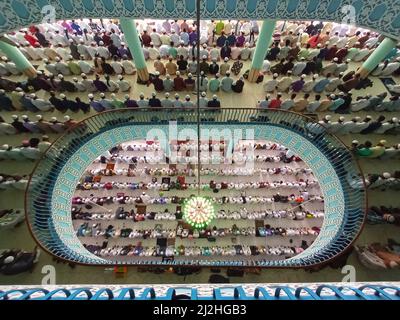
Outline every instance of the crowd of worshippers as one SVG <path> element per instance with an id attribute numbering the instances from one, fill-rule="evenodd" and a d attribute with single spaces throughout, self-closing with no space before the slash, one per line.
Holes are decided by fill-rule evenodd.
<path id="1" fill-rule="evenodd" d="M 328 132 L 333 133 L 337 135 L 358 134 L 384 134 L 386 135 L 390 134 L 395 135 L 400 133 L 399 121 L 397 117 L 393 117 L 388 119 L 387 120 L 385 116 L 381 115 L 374 119 L 372 116 L 368 115 L 363 119 L 360 117 L 355 117 L 346 119 L 344 116 L 340 116 L 337 121 L 332 121 L 332 115 L 327 115 L 318 123 L 325 127 Z"/>
<path id="2" fill-rule="evenodd" d="M 3 144 L 0 148 L 0 160 L 5 160 L 24 161 L 28 160 L 35 161 L 41 158 L 45 151 L 49 148 L 51 144 L 48 136 L 43 136 L 41 140 L 37 138 L 32 138 L 28 140 L 23 140 L 20 145 L 16 146 L 12 146 L 8 144 Z"/>
<path id="3" fill-rule="evenodd" d="M 374 146 L 369 140 L 364 143 L 360 143 L 356 140 L 353 140 L 351 146 L 351 150 L 356 156 L 366 158 L 385 159 L 389 159 L 398 158 L 400 154 L 400 144 L 396 144 L 392 146 L 387 146 L 387 140 L 381 140 Z"/>
<path id="4" fill-rule="evenodd" d="M 25 190 L 27 186 L 29 178 L 29 175 L 14 175 L 4 174 L 0 173 L 0 191 L 3 190 Z"/>
<path id="5" fill-rule="evenodd" d="M 308 246 L 305 240 L 302 242 L 302 246 L 275 246 L 237 245 L 217 246 L 219 245 L 200 247 L 202 246 L 187 246 L 181 245 L 177 247 L 171 246 L 166 247 L 158 246 L 144 246 L 140 241 L 135 245 L 128 245 L 122 246 L 118 245 L 108 246 L 108 241 L 104 241 L 102 245 L 94 244 L 83 244 L 87 250 L 96 255 L 103 257 L 130 256 L 151 257 L 207 256 L 254 256 L 265 255 L 290 257 L 296 254 L 303 252 Z M 212 265 L 214 262 L 226 265 L 252 265 L 257 264 L 261 265 L 267 263 L 267 260 L 258 258 L 256 262 L 251 260 L 241 261 L 214 261 L 192 260 L 187 263 L 192 264 L 200 263 Z M 158 262 L 153 260 L 152 263 L 155 264 Z"/>
<path id="6" fill-rule="evenodd" d="M 368 244 L 360 245 L 356 245 L 355 247 L 360 263 L 368 269 L 377 270 L 398 269 L 400 265 L 400 244 L 391 238 L 387 238 L 387 243 L 378 243 L 376 242 Z"/>
<path id="7" fill-rule="evenodd" d="M 276 96 L 266 95 L 265 99 L 258 101 L 257 106 L 262 109 L 273 109 L 290 110 L 298 112 L 326 112 L 330 111 L 336 113 L 345 114 L 362 111 L 384 111 L 393 112 L 400 111 L 400 99 L 398 95 L 391 96 L 388 100 L 384 99 L 388 96 L 387 92 L 375 95 L 368 94 L 365 96 L 358 96 L 355 100 L 353 97 L 353 91 L 347 92 L 340 92 L 337 94 L 329 94 L 325 95 L 317 94 L 312 99 L 309 93 L 302 94 L 299 98 L 299 93 L 293 93 L 285 99 L 282 97 L 282 93 L 277 93 Z"/>
<path id="8" fill-rule="evenodd" d="M 199 230 L 195 229 L 191 235 L 190 230 L 185 228 L 180 224 L 175 228 L 162 228 L 134 229 L 128 226 L 124 225 L 120 227 L 116 227 L 112 224 L 108 224 L 106 228 L 100 222 L 93 223 L 85 222 L 80 224 L 76 232 L 78 237 L 103 237 L 107 239 L 112 238 L 139 238 L 143 239 L 166 238 L 173 239 L 178 238 L 203 238 L 233 236 L 251 236 L 266 237 L 279 235 L 280 236 L 287 236 L 318 235 L 321 229 L 317 227 L 272 227 L 268 224 L 263 227 L 238 227 L 235 223 L 230 227 L 219 227 L 215 226 Z"/>
<path id="9" fill-rule="evenodd" d="M 33 121 L 26 115 L 22 115 L 20 121 L 20 117 L 16 115 L 12 115 L 12 122 L 10 123 L 6 122 L 0 115 L 0 135 L 11 135 L 23 133 L 32 133 L 53 134 L 57 134 L 62 133 L 69 129 L 77 124 L 77 121 L 73 120 L 70 116 L 64 116 L 64 121 L 57 120 L 57 117 L 52 117 L 48 120 L 45 120 L 42 115 L 36 115 L 36 119 Z M 43 136 L 43 140 L 48 140 L 48 136 Z"/>
<path id="10" fill-rule="evenodd" d="M 137 99 L 128 94 L 124 95 L 122 100 L 113 93 L 108 98 L 104 93 L 100 93 L 97 100 L 93 93 L 88 94 L 88 100 L 84 101 L 79 97 L 71 98 L 62 93 L 58 95 L 52 91 L 50 93 L 50 98 L 46 99 L 40 98 L 34 93 L 29 94 L 25 93 L 19 87 L 16 90 L 8 94 L 0 90 L 0 110 L 11 111 L 46 112 L 51 112 L 56 110 L 63 113 L 70 111 L 75 113 L 81 111 L 85 113 L 92 111 L 101 112 L 114 109 L 127 108 L 174 108 L 178 110 L 194 108 L 197 104 L 197 98 L 192 99 L 191 95 L 187 94 L 182 97 L 179 93 L 175 93 L 172 98 L 169 92 L 164 93 L 163 97 L 159 97 L 155 91 L 147 98 L 144 93 L 140 93 Z M 199 101 L 200 108 L 204 108 L 217 109 L 221 108 L 221 102 L 215 93 L 211 98 L 208 98 L 206 93 L 202 91 Z"/>
<path id="11" fill-rule="evenodd" d="M 365 180 L 366 184 L 369 189 L 378 189 L 383 191 L 389 189 L 396 190 L 400 190 L 400 171 L 395 171 L 394 173 L 384 172 L 380 174 L 372 173 L 374 174 L 368 174 Z"/>
<path id="12" fill-rule="evenodd" d="M 72 204 L 77 205 L 94 204 L 101 205 L 124 204 L 180 204 L 185 198 L 174 196 L 151 196 L 144 191 L 140 196 L 101 196 L 97 197 L 93 195 L 87 197 L 75 196 L 72 200 Z M 247 204 L 278 203 L 287 203 L 295 206 L 302 204 L 305 200 L 302 192 L 302 195 L 291 194 L 287 195 L 282 195 L 278 193 L 272 197 L 256 196 L 232 196 L 212 197 L 213 201 L 218 204 L 225 204 L 229 203 L 236 204 Z M 308 201 L 323 202 L 323 197 L 320 195 L 315 195 L 307 194 Z"/>
<path id="13" fill-rule="evenodd" d="M 129 206 L 129 208 L 119 207 L 113 212 L 96 212 L 91 204 L 86 204 L 84 207 L 72 206 L 71 213 L 73 220 L 132 220 L 136 222 L 148 220 L 175 220 L 183 218 L 181 211 L 171 212 L 167 209 L 161 212 L 149 211 L 142 213 Z M 264 209 L 253 211 L 243 207 L 237 210 L 220 209 L 216 213 L 216 219 L 229 220 L 238 220 L 245 219 L 249 220 L 280 219 L 299 220 L 320 218 L 324 218 L 324 212 L 317 210 L 306 210 L 300 205 L 294 210 L 281 209 L 279 210 Z"/>
<path id="14" fill-rule="evenodd" d="M 134 182 L 117 182 L 113 181 L 105 182 L 85 182 L 81 184 L 78 184 L 77 189 L 82 191 L 103 190 L 101 189 L 109 190 L 118 189 L 122 190 L 126 189 L 133 190 L 155 190 L 159 191 L 182 190 L 190 189 L 195 190 L 199 186 L 203 190 L 212 190 L 216 193 L 220 190 L 244 190 L 265 189 L 269 188 L 274 189 L 278 188 L 287 189 L 300 189 L 303 198 L 307 201 L 308 196 L 308 192 L 301 189 L 306 187 L 309 188 L 318 186 L 318 181 L 314 180 L 310 180 L 295 182 L 289 182 L 277 180 L 270 182 L 266 181 L 256 182 L 249 182 L 237 183 L 226 181 L 219 181 L 217 182 L 212 180 L 208 183 L 202 183 L 199 185 L 196 183 L 181 183 L 178 181 L 173 181 L 169 180 L 164 182 L 158 182 L 155 177 L 152 182 L 147 183 L 142 181 Z"/>
<path id="15" fill-rule="evenodd" d="M 395 224 L 395 225 L 400 226 L 400 208 L 393 207 L 379 206 L 371 206 L 368 211 L 367 218 L 369 222 L 377 223 L 378 222 L 382 223 L 383 222 Z"/>
<path id="16" fill-rule="evenodd" d="M 209 36 L 199 42 L 197 29 L 194 23 L 187 37 L 185 31 L 189 26 L 185 21 L 180 24 L 173 22 L 179 29 L 169 28 L 160 33 L 154 28 L 149 35 L 145 29 L 140 36 L 147 58 L 154 60 L 155 73 L 150 77 L 156 91 L 190 90 L 196 86 L 196 81 L 200 82 L 200 91 L 227 91 L 242 92 L 246 73 L 235 82 L 230 76 L 231 72 L 236 75 L 240 74 L 243 64 L 239 59 L 244 60 L 251 59 L 256 41 L 254 29 L 258 29 L 257 23 L 245 32 L 232 31 L 233 26 L 231 22 L 210 22 L 207 28 Z M 368 79 L 362 79 L 353 71 L 346 73 L 350 60 L 362 61 L 371 54 L 381 38 L 368 32 L 356 31 L 351 35 L 340 36 L 338 30 L 333 37 L 329 30 L 334 27 L 330 23 L 315 25 L 300 22 L 291 24 L 279 32 L 275 32 L 273 46 L 268 50 L 262 70 L 263 73 L 273 73 L 273 78 L 264 83 L 265 92 L 314 92 L 319 94 L 325 91 L 331 93 L 338 89 L 344 92 L 372 85 Z M 68 21 L 51 27 L 44 25 L 12 35 L 13 40 L 32 46 L 32 42 L 41 49 L 41 44 L 32 33 L 34 29 L 37 38 L 40 27 L 48 31 L 43 36 L 49 44 L 54 39 L 58 40 L 53 58 L 45 60 L 45 68 L 49 72 L 49 76 L 40 70 L 37 79 L 30 80 L 36 89 L 73 91 L 106 92 L 127 91 L 131 88 L 129 82 L 123 79 L 122 73 L 131 74 L 136 72 L 133 64 L 129 59 L 129 49 L 125 47 L 124 36 L 116 24 L 110 20 L 111 30 L 101 32 L 106 41 L 99 36 L 88 45 L 84 45 L 85 39 L 92 31 L 85 33 L 76 21 L 70 23 L 76 27 L 66 27 Z M 386 58 L 372 73 L 373 75 L 388 76 L 400 70 L 400 63 L 396 48 Z M 0 64 L 0 76 L 18 73 L 13 63 L 4 58 L 5 63 Z M 197 45 L 201 45 L 200 56 L 201 62 L 199 67 L 202 74 L 193 78 L 197 70 Z M 75 79 L 71 82 L 64 79 L 64 75 L 83 75 L 82 81 Z M 97 76 L 94 81 L 87 79 L 87 75 L 94 72 Z M 115 74 L 122 78 L 115 81 L 109 78 Z M 310 81 L 305 82 L 305 77 L 310 74 L 314 75 Z M 165 74 L 176 79 L 159 79 Z M 57 27 L 65 31 L 61 35 L 56 33 Z M 162 55 L 162 46 L 170 48 Z M 225 28 L 231 30 L 229 35 L 225 36 Z M 105 81 L 100 80 L 100 73 L 105 75 Z M 169 58 L 165 65 L 161 58 Z M 235 60 L 232 66 L 228 63 L 230 59 Z M 93 65 L 88 64 L 87 59 L 93 60 Z M 187 80 L 181 77 L 188 72 Z M 221 66 L 217 63 L 219 59 L 223 59 Z M 212 75 L 213 79 L 208 80 L 207 75 Z M 92 28 L 85 22 L 85 27 Z M 273 61 L 280 61 L 272 66 Z M 321 61 L 328 61 L 324 66 Z M 278 80 L 279 74 L 284 77 Z M 0 84 L 7 81 L 3 78 Z M 317 74 L 322 74 L 321 80 Z M 297 80 L 291 77 L 301 77 Z M 10 89 L 10 84 L 4 88 Z M 79 50 L 78 45 L 84 46 Z M 61 41 L 60 36 L 66 38 Z M 111 62 L 106 61 L 111 57 Z M 92 21 L 91 25 L 97 24 Z M 237 54 L 232 55 L 235 50 Z M 69 45 L 69 49 L 64 48 Z"/>

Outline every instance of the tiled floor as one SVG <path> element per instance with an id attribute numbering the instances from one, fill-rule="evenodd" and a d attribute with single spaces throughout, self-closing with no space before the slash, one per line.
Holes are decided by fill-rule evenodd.
<path id="1" fill-rule="evenodd" d="M 45 274 L 42 274 L 42 267 L 46 265 L 54 265 L 56 269 L 56 284 L 75 283 L 96 283 L 100 284 L 123 283 L 196 283 L 207 282 L 210 272 L 205 267 L 200 274 L 188 276 L 185 278 L 169 273 L 160 274 L 138 273 L 136 268 L 130 268 L 125 278 L 116 279 L 111 271 L 100 267 L 88 267 L 78 266 L 74 269 L 62 264 L 56 264 L 48 254 L 42 252 L 39 263 L 32 273 L 25 273 L 15 276 L 0 276 L 0 284 L 40 284 Z M 245 277 L 232 279 L 232 282 L 301 282 L 340 281 L 345 275 L 339 270 L 327 268 L 319 272 L 311 273 L 300 270 L 263 270 L 260 275 L 247 274 Z M 262 84 L 252 84 L 246 83 L 242 94 L 226 93 L 219 94 L 223 106 L 237 108 L 254 107 L 257 101 L 263 98 Z M 0 232 L 0 248 L 20 248 L 29 250 L 36 246 L 25 224 L 14 229 Z M 400 280 L 400 270 L 368 270 L 359 263 L 354 252 L 348 260 L 348 264 L 353 265 L 356 269 L 356 281 Z M 399 228 L 389 225 L 366 225 L 357 242 L 361 244 L 377 241 L 385 242 L 389 237 L 400 241 Z M 368 194 L 369 205 L 389 205 L 400 206 L 400 198 L 397 192 L 391 191 L 383 192 L 374 190 Z M 374 172 L 393 171 L 399 168 L 399 164 L 394 160 L 383 161 L 372 159 L 362 159 L 360 164 L 365 173 Z M 9 190 L 0 192 L 0 208 L 22 208 L 24 196 L 23 192 Z M 34 166 L 34 162 L 28 162 L 2 161 L 0 165 L 0 172 L 10 174 L 29 174 Z M 359 135 L 349 135 L 339 137 L 348 145 L 354 138 L 362 142 L 368 140 L 376 142 L 384 138 L 390 144 L 399 143 L 399 136 L 385 136 L 374 134 L 367 137 Z M 137 98 L 140 92 L 144 92 L 147 96 L 154 92 L 152 88 L 136 84 L 136 75 L 129 79 L 134 86 L 130 94 Z M 355 95 L 376 94 L 386 90 L 380 80 L 372 78 L 374 82 L 373 88 L 358 91 Z M 0 137 L 0 144 L 18 145 L 29 136 L 24 134 L 10 137 Z M 57 111 L 53 113 L 44 115 L 46 119 L 56 115 L 61 121 L 63 115 Z M 2 117 L 10 122 L 13 112 L 2 112 Z M 83 119 L 85 115 L 81 113 L 71 115 L 76 120 Z M 388 117 L 399 117 L 399 113 L 387 113 Z M 245 62 L 242 72 L 249 68 L 249 62 Z M 358 116 L 366 116 L 366 112 L 358 112 Z M 118 98 L 123 98 L 124 93 L 117 93 Z M 377 116 L 377 112 L 368 112 L 371 116 Z M 149 70 L 153 70 L 152 63 L 149 62 Z M 55 139 L 57 135 L 50 135 L 51 140 Z M 87 94 L 78 94 L 86 99 Z M 351 64 L 351 68 L 356 68 L 357 64 Z M 29 114 L 32 120 L 34 120 L 34 114 Z M 334 113 L 332 119 L 339 118 Z M 20 115 L 26 112 L 15 112 Z M 39 96 L 46 96 L 43 92 Z M 326 114 L 319 114 L 320 118 Z M 399 83 L 399 78 L 394 80 Z M 187 93 L 181 93 L 182 97 Z M 349 119 L 352 115 L 346 115 Z"/>

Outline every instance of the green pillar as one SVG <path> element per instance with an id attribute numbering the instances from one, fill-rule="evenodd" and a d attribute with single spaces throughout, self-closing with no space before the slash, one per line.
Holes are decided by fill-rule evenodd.
<path id="1" fill-rule="evenodd" d="M 396 47 L 397 43 L 398 42 L 394 40 L 387 37 L 386 37 L 373 52 L 367 59 L 363 64 L 358 72 L 361 76 L 363 78 L 364 78 L 381 63 L 390 52 Z"/>
<path id="2" fill-rule="evenodd" d="M 272 41 L 272 37 L 274 33 L 276 22 L 275 20 L 264 20 L 259 34 L 254 55 L 253 58 L 251 67 L 248 79 L 251 82 L 255 82 L 258 77 L 259 73 L 262 68 L 265 56 Z"/>
<path id="3" fill-rule="evenodd" d="M 29 77 L 35 77 L 36 75 L 36 71 L 35 69 L 30 62 L 21 52 L 17 47 L 10 44 L 4 41 L 0 40 L 0 50 L 6 55 L 8 59 L 14 62 L 18 70 L 19 70 Z"/>
<path id="4" fill-rule="evenodd" d="M 121 28 L 124 33 L 126 41 L 133 57 L 135 65 L 137 69 L 138 73 L 138 77 L 143 81 L 149 81 L 149 75 L 145 59 L 143 53 L 140 40 L 139 39 L 135 21 L 134 19 L 121 18 L 120 21 Z"/>

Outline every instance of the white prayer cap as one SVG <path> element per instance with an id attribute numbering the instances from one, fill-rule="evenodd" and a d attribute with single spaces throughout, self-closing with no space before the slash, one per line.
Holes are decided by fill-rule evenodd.
<path id="1" fill-rule="evenodd" d="M 372 119 L 372 116 L 368 115 L 365 117 L 368 119 Z"/>
<path id="2" fill-rule="evenodd" d="M 59 98 L 60 97 L 62 99 L 66 98 L 65 94 L 60 94 Z"/>
<path id="3" fill-rule="evenodd" d="M 347 63 L 351 62 L 351 59 L 347 59 L 346 61 Z"/>
<path id="4" fill-rule="evenodd" d="M 179 98 L 179 94 L 177 93 L 173 96 L 175 96 L 175 98 Z"/>
<path id="5" fill-rule="evenodd" d="M 318 74 L 314 74 L 313 76 L 313 80 L 314 79 L 318 78 Z"/>
<path id="6" fill-rule="evenodd" d="M 187 100 L 189 100 L 190 99 L 190 95 L 186 95 L 185 98 Z"/>
<path id="7" fill-rule="evenodd" d="M 57 120 L 57 118 L 56 117 L 52 117 L 50 120 L 50 122 L 56 122 Z"/>
<path id="8" fill-rule="evenodd" d="M 140 93 L 139 97 L 142 98 L 144 98 L 144 93 Z"/>
<path id="9" fill-rule="evenodd" d="M 338 60 L 338 58 L 336 57 L 332 60 L 335 62 L 339 61 Z"/>
<path id="10" fill-rule="evenodd" d="M 230 71 L 226 71 L 226 75 L 229 76 L 230 75 Z"/>
<path id="11" fill-rule="evenodd" d="M 306 76 L 307 75 L 303 74 L 302 73 L 301 78 L 305 78 Z"/>
<path id="12" fill-rule="evenodd" d="M 83 38 L 82 40 L 81 38 L 80 43 L 83 44 L 84 42 Z"/>
<path id="13" fill-rule="evenodd" d="M 203 97 L 205 97 L 206 96 L 206 92 L 202 92 L 201 95 Z"/>
<path id="14" fill-rule="evenodd" d="M 120 80 L 124 78 L 123 77 L 120 73 L 120 75 L 118 75 L 118 79 Z"/>
<path id="15" fill-rule="evenodd" d="M 9 264 L 13 262 L 15 259 L 13 256 L 9 256 L 3 260 L 5 264 Z"/>
<path id="16" fill-rule="evenodd" d="M 344 95 L 344 92 L 339 92 L 339 95 Z"/>
<path id="17" fill-rule="evenodd" d="M 213 95 L 213 99 L 217 99 L 218 98 L 217 95 Z"/>
<path id="18" fill-rule="evenodd" d="M 226 62 L 230 59 L 227 57 L 225 57 L 224 60 Z"/>
<path id="19" fill-rule="evenodd" d="M 156 93 L 154 92 L 152 92 L 152 97 L 156 97 Z"/>
<path id="20" fill-rule="evenodd" d="M 6 150 L 7 148 L 8 150 L 9 146 L 8 144 L 4 144 L 3 146 L 2 144 L 2 149 Z"/>
<path id="21" fill-rule="evenodd" d="M 353 139 L 352 144 L 358 144 L 360 142 L 358 140 L 354 140 Z"/>
<path id="22" fill-rule="evenodd" d="M 65 114 L 64 118 L 67 122 L 68 121 L 70 120 L 70 116 L 66 115 Z"/>
<path id="23" fill-rule="evenodd" d="M 204 55 L 203 54 L 202 59 L 207 59 L 207 57 L 208 56 Z"/>
<path id="24" fill-rule="evenodd" d="M 191 78 L 192 76 L 192 74 L 190 73 L 188 73 L 188 77 Z"/>
<path id="25" fill-rule="evenodd" d="M 393 117 L 392 120 L 392 122 L 397 123 L 399 122 L 399 119 L 395 117 Z"/>
<path id="26" fill-rule="evenodd" d="M 4 89 L 0 89 L 0 94 L 4 94 L 5 92 L 5 90 Z"/>
<path id="27" fill-rule="evenodd" d="M 71 43 L 73 43 L 75 41 L 72 39 L 67 40 Z"/>
<path id="28" fill-rule="evenodd" d="M 205 42 L 203 45 L 203 48 L 207 48 L 207 44 Z"/>
<path id="29" fill-rule="evenodd" d="M 180 72 L 178 71 L 176 71 L 176 75 L 179 76 L 180 74 Z"/>
<path id="30" fill-rule="evenodd" d="M 44 63 L 48 63 L 50 61 L 46 58 L 44 58 L 43 61 Z"/>
<path id="31" fill-rule="evenodd" d="M 55 57 L 55 61 L 59 62 L 61 60 L 60 57 Z"/>
<path id="32" fill-rule="evenodd" d="M 249 43 L 247 41 L 245 44 L 245 47 L 249 47 Z"/>
<path id="33" fill-rule="evenodd" d="M 216 77 L 220 77 L 220 73 L 218 73 L 217 72 Z"/>
<path id="34" fill-rule="evenodd" d="M 37 75 L 41 75 L 44 73 L 42 71 L 38 70 L 36 72 Z"/>
<path id="35" fill-rule="evenodd" d="M 320 43 L 316 46 L 319 48 L 322 46 Z"/>
<path id="36" fill-rule="evenodd" d="M 81 73 L 81 77 L 85 77 L 87 75 L 85 73 Z"/>
<path id="37" fill-rule="evenodd" d="M 331 94 L 330 97 L 331 99 L 332 97 L 332 99 L 336 97 L 335 94 Z"/>
<path id="38" fill-rule="evenodd" d="M 22 88 L 18 87 L 14 90 L 17 91 L 21 92 L 22 90 Z"/>
<path id="39" fill-rule="evenodd" d="M 175 29 L 173 29 L 172 28 L 171 33 L 175 33 Z"/>
<path id="40" fill-rule="evenodd" d="M 165 98 L 166 96 L 168 98 L 170 95 L 167 91 L 165 94 Z"/>
<path id="41" fill-rule="evenodd" d="M 278 77 L 279 76 L 276 72 L 275 74 L 274 72 L 273 77 Z"/>
<path id="42" fill-rule="evenodd" d="M 26 115 L 22 115 L 22 119 L 26 120 L 27 118 L 28 120 L 28 116 Z"/>
<path id="43" fill-rule="evenodd" d="M 339 119 L 341 121 L 345 121 L 345 117 L 344 116 L 340 116 Z"/>
<path id="44" fill-rule="evenodd" d="M 61 74 L 57 74 L 59 75 L 57 76 L 59 79 L 63 79 L 65 77 Z"/>
<path id="45" fill-rule="evenodd" d="M 18 116 L 16 115 L 12 115 L 12 119 L 16 120 L 17 118 L 18 120 Z"/>
<path id="46" fill-rule="evenodd" d="M 33 92 L 30 96 L 32 97 L 30 98 L 35 98 L 36 96 L 35 92 L 34 94 Z"/>
<path id="47" fill-rule="evenodd" d="M 180 44 L 184 44 L 184 41 L 182 40 L 180 40 Z"/>
<path id="48" fill-rule="evenodd" d="M 152 42 L 150 42 L 150 45 L 154 45 L 154 43 Z"/>
<path id="49" fill-rule="evenodd" d="M 2 56 L 1 58 L 3 61 L 7 61 L 8 60 L 6 56 Z"/>
<path id="50" fill-rule="evenodd" d="M 123 97 L 126 99 L 130 99 L 130 98 L 129 94 L 127 94 Z"/>
<path id="51" fill-rule="evenodd" d="M 115 98 L 116 97 L 115 93 L 113 93 L 109 96 L 111 96 L 111 98 Z"/>
<path id="52" fill-rule="evenodd" d="M 92 99 L 94 96 L 93 94 L 88 94 L 88 98 Z"/>
<path id="53" fill-rule="evenodd" d="M 302 62 L 304 59 L 305 61 L 305 57 L 301 57 Z"/>
<path id="54" fill-rule="evenodd" d="M 330 115 L 326 115 L 325 118 L 327 120 L 329 120 L 333 117 Z"/>
<path id="55" fill-rule="evenodd" d="M 104 42 L 103 41 L 99 41 L 99 45 L 102 46 L 104 45 Z"/>
<path id="56" fill-rule="evenodd" d="M 44 117 L 41 115 L 36 115 L 36 117 L 39 121 L 40 120 Z"/>
<path id="57" fill-rule="evenodd" d="M 360 121 L 362 119 L 358 116 L 357 116 L 353 118 L 357 121 Z"/>
<path id="58" fill-rule="evenodd" d="M 381 175 L 386 179 L 387 179 L 391 177 L 391 174 L 387 172 L 385 172 Z"/>
<path id="59" fill-rule="evenodd" d="M 102 91 L 100 94 L 101 99 L 102 98 L 106 96 L 105 95 Z"/>
<path id="60" fill-rule="evenodd" d="M 155 73 L 156 76 L 159 76 L 160 74 L 159 70 L 158 72 L 157 70 Z"/>
<path id="61" fill-rule="evenodd" d="M 73 56 L 71 55 L 69 55 L 68 58 L 68 60 L 73 60 Z"/>
<path id="62" fill-rule="evenodd" d="M 78 79 L 75 77 L 74 76 L 72 80 L 75 82 L 78 82 Z"/>
<path id="63" fill-rule="evenodd" d="M 125 46 L 125 42 L 121 42 L 121 46 Z"/>

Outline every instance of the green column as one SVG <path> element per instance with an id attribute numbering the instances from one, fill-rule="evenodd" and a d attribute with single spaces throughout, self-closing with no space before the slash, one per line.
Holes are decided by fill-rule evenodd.
<path id="1" fill-rule="evenodd" d="M 270 45 L 272 41 L 272 37 L 275 29 L 276 24 L 276 20 L 264 20 L 259 34 L 254 55 L 253 58 L 250 72 L 248 77 L 249 81 L 254 82 L 258 77 L 259 72 L 262 68 L 264 59 Z"/>
<path id="2" fill-rule="evenodd" d="M 378 46 L 363 64 L 358 72 L 359 73 L 360 73 L 363 78 L 365 77 L 381 63 L 385 58 L 397 44 L 397 41 L 394 40 L 387 37 L 378 45 Z"/>
<path id="3" fill-rule="evenodd" d="M 0 40 L 0 50 L 6 55 L 8 59 L 14 62 L 18 70 L 19 70 L 29 77 L 33 77 L 37 74 L 35 69 L 30 62 L 21 52 L 17 47 L 10 44 L 4 41 Z"/>
<path id="4" fill-rule="evenodd" d="M 149 78 L 149 76 L 145 59 L 143 53 L 137 30 L 135 21 L 133 19 L 121 18 L 120 21 L 121 28 L 124 33 L 126 41 L 128 45 L 134 60 L 135 65 L 138 71 L 139 78 L 143 81 L 147 81 Z"/>

